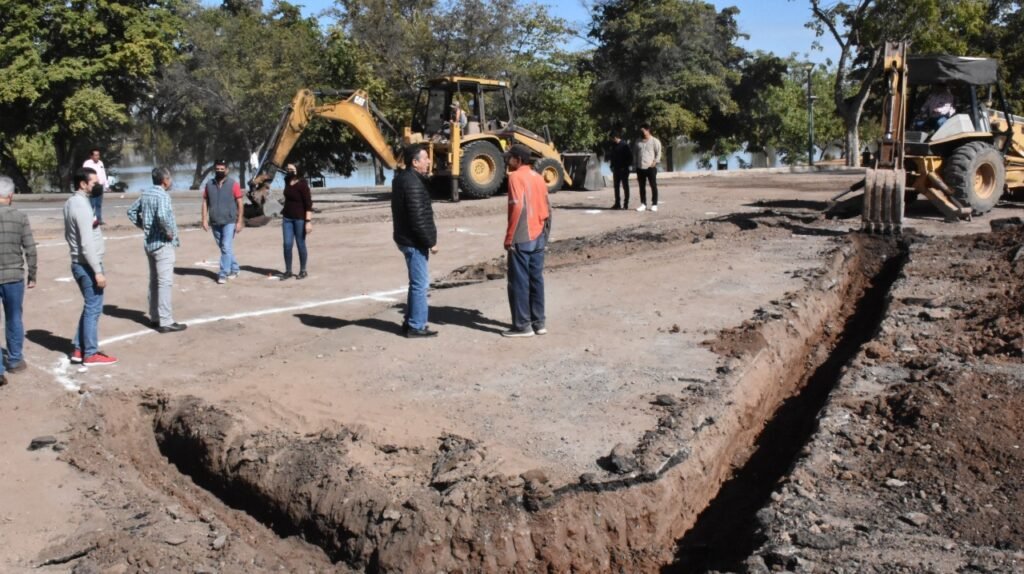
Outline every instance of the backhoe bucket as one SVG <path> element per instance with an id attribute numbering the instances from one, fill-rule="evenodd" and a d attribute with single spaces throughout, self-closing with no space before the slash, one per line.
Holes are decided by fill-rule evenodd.
<path id="1" fill-rule="evenodd" d="M 572 182 L 570 189 L 592 191 L 601 189 L 604 185 L 603 177 L 600 170 L 600 163 L 596 154 L 590 153 L 565 153 L 561 155 L 564 168 Z"/>
<path id="2" fill-rule="evenodd" d="M 862 231 L 867 233 L 890 234 L 900 234 L 902 231 L 906 174 L 904 169 L 866 169 L 862 218 Z"/>

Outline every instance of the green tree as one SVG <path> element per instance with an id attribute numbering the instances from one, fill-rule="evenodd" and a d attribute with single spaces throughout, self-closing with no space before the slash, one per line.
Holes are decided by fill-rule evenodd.
<path id="1" fill-rule="evenodd" d="M 597 78 L 593 94 L 595 110 L 603 127 L 634 129 L 643 123 L 650 123 L 654 132 L 670 137 L 681 135 L 697 136 L 701 146 L 722 149 L 729 146 L 729 134 L 721 134 L 711 119 L 720 115 L 730 116 L 740 111 L 732 93 L 742 76 L 741 65 L 748 55 L 735 44 L 742 37 L 735 20 L 737 8 L 726 8 L 718 13 L 712 4 L 696 0 L 658 0 L 643 2 L 632 0 L 601 0 L 596 5 L 590 36 L 598 43 L 593 60 Z"/>
<path id="2" fill-rule="evenodd" d="M 127 123 L 132 109 L 148 90 L 149 83 L 160 66 L 171 59 L 180 26 L 174 13 L 177 0 L 77 0 L 70 2 L 54 0 L 0 0 L 0 116 L 0 139 L 7 150 L 16 137 L 32 137 L 42 134 L 52 135 L 57 170 L 51 178 L 53 184 L 66 189 L 72 170 L 79 165 L 87 148 L 96 145 L 107 147 L 117 139 L 119 128 Z"/>
<path id="3" fill-rule="evenodd" d="M 321 64 L 325 47 L 323 35 L 316 18 L 304 18 L 296 6 L 283 1 L 274 3 L 270 11 L 263 13 L 258 2 L 227 2 L 218 9 L 192 5 L 186 19 L 185 35 L 189 41 L 182 45 L 180 58 L 164 70 L 155 92 L 141 115 L 149 117 L 177 143 L 176 155 L 193 157 L 196 163 L 192 184 L 196 188 L 210 169 L 210 163 L 217 157 L 239 164 L 239 178 L 244 180 L 246 162 L 277 122 L 283 107 L 298 89 L 315 85 L 323 75 Z"/>
<path id="4" fill-rule="evenodd" d="M 520 124 L 536 131 L 546 127 L 558 148 L 563 151 L 575 151 L 594 150 L 602 143 L 601 131 L 596 120 L 590 110 L 590 94 L 595 77 L 588 64 L 588 55 L 558 52 L 545 59 L 524 55 L 514 69 L 518 119 Z"/>

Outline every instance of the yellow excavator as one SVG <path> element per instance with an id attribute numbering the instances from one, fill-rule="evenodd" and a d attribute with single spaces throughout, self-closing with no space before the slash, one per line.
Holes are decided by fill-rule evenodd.
<path id="1" fill-rule="evenodd" d="M 429 81 L 420 91 L 410 125 L 405 127 L 399 143 L 403 145 L 426 143 L 432 162 L 432 177 L 449 179 L 452 200 L 457 201 L 461 194 L 474 198 L 486 198 L 497 192 L 506 179 L 504 153 L 512 144 L 522 144 L 531 149 L 535 157 L 534 167 L 544 178 L 551 193 L 574 183 L 566 170 L 561 156 L 548 137 L 543 137 L 516 124 L 514 101 L 510 87 L 504 81 L 454 76 L 448 76 Z M 311 120 L 319 118 L 343 123 L 360 136 L 383 165 L 390 169 L 398 168 L 399 161 L 389 142 L 397 139 L 394 128 L 373 104 L 364 90 L 321 92 L 304 89 L 297 92 L 262 149 L 255 176 L 249 183 L 249 196 L 254 204 L 262 205 L 275 174 L 283 168 L 288 155 Z M 456 106 L 466 115 L 463 121 L 452 113 Z M 593 174 L 585 174 L 591 176 L 580 180 L 594 181 Z M 584 169 L 596 170 L 596 161 L 593 166 Z"/>
<path id="2" fill-rule="evenodd" d="M 869 233 L 898 234 L 902 230 L 905 205 L 920 195 L 924 196 L 951 222 L 988 212 L 995 206 L 1006 189 L 1024 189 L 1024 119 L 1009 112 L 997 75 L 997 61 L 990 59 L 946 55 L 907 57 L 907 42 L 887 42 L 883 62 L 884 99 L 881 121 L 882 131 L 875 163 L 867 169 L 865 179 L 832 198 L 832 204 L 848 193 L 863 188 L 862 230 Z M 929 118 L 911 112 L 922 108 L 930 92 L 948 90 L 950 114 L 941 118 Z"/>

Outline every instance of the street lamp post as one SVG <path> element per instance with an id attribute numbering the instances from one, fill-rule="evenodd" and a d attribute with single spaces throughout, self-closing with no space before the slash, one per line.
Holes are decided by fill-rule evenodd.
<path id="1" fill-rule="evenodd" d="M 807 98 L 808 120 L 808 160 L 809 166 L 814 166 L 814 128 L 813 105 L 816 98 L 813 94 L 813 82 L 812 84 L 813 65 L 810 65 L 806 68 L 807 72 Z"/>

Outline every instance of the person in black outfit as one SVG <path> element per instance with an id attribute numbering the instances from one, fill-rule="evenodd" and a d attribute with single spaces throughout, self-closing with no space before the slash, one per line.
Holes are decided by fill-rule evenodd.
<path id="1" fill-rule="evenodd" d="M 633 161 L 633 153 L 628 143 L 622 140 L 618 133 L 614 132 L 610 136 L 612 144 L 610 155 L 610 166 L 612 173 L 615 198 L 614 204 L 611 209 L 629 209 L 630 192 L 628 179 L 630 174 Z M 620 202 L 620 185 L 624 193 L 624 202 Z"/>
<path id="2" fill-rule="evenodd" d="M 286 168 L 287 174 L 286 185 L 284 191 L 284 204 L 282 212 L 283 226 L 283 244 L 285 267 L 285 272 L 280 276 L 280 280 L 286 280 L 292 277 L 292 260 L 293 244 L 297 244 L 300 263 L 300 270 L 297 279 L 303 279 L 307 277 L 307 266 L 308 254 L 305 240 L 307 235 L 312 232 L 312 217 L 313 211 L 310 188 L 305 179 L 300 176 L 294 164 L 288 164 Z"/>
<path id="3" fill-rule="evenodd" d="M 409 278 L 407 302 L 402 329 L 406 337 L 432 337 L 439 334 L 427 327 L 428 314 L 427 291 L 429 284 L 428 260 L 431 253 L 437 253 L 437 234 L 427 184 L 427 175 L 430 169 L 430 161 L 426 146 L 414 143 L 403 150 L 404 169 L 398 172 L 393 181 L 391 203 L 393 222 L 393 239 L 405 257 Z"/>

